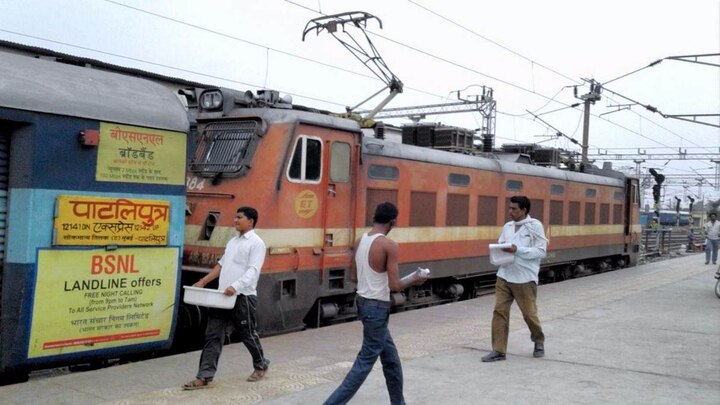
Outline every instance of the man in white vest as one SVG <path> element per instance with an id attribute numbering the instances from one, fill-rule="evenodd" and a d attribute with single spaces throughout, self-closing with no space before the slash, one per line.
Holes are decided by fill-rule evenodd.
<path id="1" fill-rule="evenodd" d="M 376 207 L 373 226 L 369 232 L 363 235 L 356 245 L 350 273 L 351 280 L 357 283 L 357 294 L 356 301 L 359 318 L 363 325 L 363 344 L 352 367 L 341 384 L 326 401 L 326 405 L 346 404 L 355 394 L 369 374 L 379 356 L 381 361 L 391 404 L 404 404 L 402 369 L 399 356 L 388 328 L 390 306 L 390 291 L 402 291 L 411 286 L 422 284 L 426 279 L 401 280 L 398 271 L 398 244 L 385 236 L 395 227 L 398 210 L 392 203 L 384 202 Z"/>

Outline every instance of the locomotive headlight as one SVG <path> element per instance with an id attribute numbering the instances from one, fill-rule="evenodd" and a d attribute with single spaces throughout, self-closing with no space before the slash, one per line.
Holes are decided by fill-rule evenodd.
<path id="1" fill-rule="evenodd" d="M 209 90 L 202 93 L 200 97 L 200 103 L 203 109 L 208 110 L 212 110 L 222 108 L 223 98 L 222 94 L 220 90 Z"/>

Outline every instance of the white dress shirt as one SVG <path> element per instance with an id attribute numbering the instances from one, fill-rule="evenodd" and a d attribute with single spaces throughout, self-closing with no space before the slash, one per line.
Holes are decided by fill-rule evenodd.
<path id="1" fill-rule="evenodd" d="M 533 281 L 538 284 L 538 276 L 540 268 L 540 262 L 546 255 L 547 243 L 547 239 L 545 238 L 543 225 L 540 221 L 532 219 L 528 215 L 524 221 L 518 221 L 522 223 L 517 231 L 515 229 L 516 225 L 516 221 L 511 221 L 505 224 L 500 237 L 497 243 L 510 243 L 516 245 L 515 259 L 512 263 L 501 266 L 497 272 L 497 276 L 511 283 L 527 283 Z"/>
<path id="2" fill-rule="evenodd" d="M 712 240 L 716 240 L 720 238 L 720 220 L 713 221 L 715 222 L 710 221 L 705 224 L 705 234 L 707 238 Z"/>
<path id="3" fill-rule="evenodd" d="M 224 254 L 219 261 L 221 268 L 219 280 L 219 290 L 224 290 L 231 285 L 236 291 L 236 295 L 257 295 L 256 289 L 260 274 L 264 261 L 266 252 L 266 248 L 262 239 L 256 234 L 254 230 L 250 230 L 244 234 L 233 237 L 227 244 Z"/>

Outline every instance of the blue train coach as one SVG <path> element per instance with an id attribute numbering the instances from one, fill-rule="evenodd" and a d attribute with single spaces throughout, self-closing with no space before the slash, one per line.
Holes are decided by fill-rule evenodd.
<path id="1" fill-rule="evenodd" d="M 660 210 L 659 222 L 661 226 L 687 226 L 690 222 L 690 214 L 684 211 L 678 212 L 670 210 Z M 652 211 L 648 212 L 641 212 L 640 221 L 642 226 L 650 226 L 649 222 L 655 217 L 655 213 Z"/>
<path id="2" fill-rule="evenodd" d="M 0 375 L 4 382 L 26 378 L 29 370 L 122 356 L 126 354 L 169 347 L 176 322 L 185 202 L 184 190 L 188 119 L 183 103 L 168 89 L 145 79 L 7 53 L 0 56 L 0 256 Z"/>

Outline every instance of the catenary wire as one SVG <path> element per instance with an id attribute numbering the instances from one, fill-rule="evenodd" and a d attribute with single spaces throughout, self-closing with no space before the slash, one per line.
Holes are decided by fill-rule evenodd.
<path id="1" fill-rule="evenodd" d="M 275 51 L 284 54 L 300 58 L 329 67 L 343 70 L 350 73 L 356 74 L 361 76 L 370 77 L 365 75 L 335 66 L 276 49 L 271 48 L 249 41 L 199 26 L 171 18 L 158 13 L 151 12 L 138 8 L 130 6 L 111 0 L 104 0 L 104 1 L 141 12 L 156 16 L 156 17 L 166 19 L 219 35 Z M 445 62 L 471 71 L 477 74 L 488 77 L 492 79 L 541 97 L 552 100 L 543 94 L 485 74 L 457 63 L 441 58 L 429 53 L 383 36 L 378 34 L 373 34 L 399 45 L 404 46 L 431 57 L 439 59 Z M 614 122 L 593 114 L 593 115 L 621 128 L 657 143 L 663 145 L 663 144 L 640 134 Z M 300 97 L 325 102 L 336 105 L 341 105 L 343 104 L 297 94 Z M 287 0 L 286 1 L 294 5 L 316 13 L 323 13 Z M 220 79 L 257 87 L 261 87 L 256 85 L 219 77 L 214 77 Z M 438 97 L 438 95 L 426 92 L 421 90 L 412 89 Z M 209 77 L 214 76 L 202 74 L 197 72 L 187 71 L 191 73 L 203 75 Z M 135 58 L 128 58 L 133 59 L 146 63 L 152 63 Z M 161 64 L 156 64 L 159 66 L 174 68 Z M 565 103 L 557 102 L 563 105 Z M 184 69 L 177 69 L 182 71 Z M 85 48 L 91 50 L 90 48 Z"/>
<path id="2" fill-rule="evenodd" d="M 580 84 L 578 80 L 570 77 L 538 62 L 507 47 L 489 38 L 478 33 L 463 25 L 458 23 L 451 19 L 412 0 L 406 0 L 410 3 L 448 22 L 449 23 L 491 43 L 533 64 L 541 67 L 557 75 L 577 83 Z"/>
<path id="3" fill-rule="evenodd" d="M 368 30 L 367 31 L 378 37 L 407 48 L 427 56 L 466 70 L 502 83 L 526 92 L 539 96 L 548 100 L 553 101 L 551 98 L 543 94 L 506 81 L 486 74 L 478 71 L 474 69 L 438 56 L 384 36 Z M 670 147 L 665 144 L 656 140 L 608 119 L 591 113 L 592 116 L 600 119 L 650 141 L 666 147 Z M 321 15 L 326 15 L 318 10 L 303 6 L 289 0 L 285 0 L 286 2 Z M 558 101 L 554 102 L 568 107 L 571 105 Z M 678 135 L 668 130 L 671 134 Z M 646 118 L 644 118 L 649 121 L 654 122 Z M 662 127 L 659 124 L 654 124 Z M 574 109 L 581 111 L 577 108 Z"/>
<path id="4" fill-rule="evenodd" d="M 293 53 L 274 48 L 215 30 L 177 19 L 158 13 L 125 4 L 112 0 L 102 0 L 108 3 L 123 7 L 169 21 L 203 31 L 258 47 L 266 49 L 281 54 L 324 66 L 330 68 L 366 78 L 376 80 L 376 77 L 351 70 Z M 419 89 L 406 86 L 405 88 L 422 93 L 427 95 L 439 97 L 439 95 L 435 94 Z M 308 9 L 304 5 L 300 7 Z M 296 6 L 301 6 L 295 3 Z"/>

